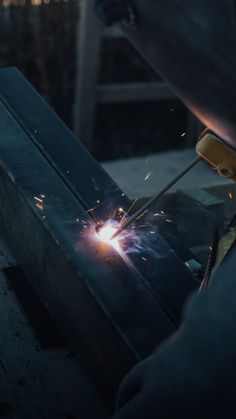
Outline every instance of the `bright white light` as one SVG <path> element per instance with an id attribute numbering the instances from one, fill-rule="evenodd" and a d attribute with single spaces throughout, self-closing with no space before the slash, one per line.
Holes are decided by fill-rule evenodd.
<path id="1" fill-rule="evenodd" d="M 110 239 L 116 231 L 117 229 L 112 226 L 108 224 L 109 225 L 106 225 L 99 230 L 98 235 L 101 240 L 107 243 L 110 243 L 114 241 Z"/>
<path id="2" fill-rule="evenodd" d="M 96 232 L 98 238 L 103 242 L 113 247 L 116 251 L 120 252 L 121 250 L 121 245 L 119 241 L 120 239 L 120 237 L 112 239 L 111 239 L 114 234 L 117 230 L 119 226 L 119 223 L 116 221 L 113 220 L 109 221 Z"/>

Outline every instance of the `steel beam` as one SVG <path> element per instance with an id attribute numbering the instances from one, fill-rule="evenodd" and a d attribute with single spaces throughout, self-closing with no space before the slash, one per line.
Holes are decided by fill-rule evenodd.
<path id="1" fill-rule="evenodd" d="M 160 236 L 137 253 L 129 254 L 130 266 L 112 249 L 104 248 L 92 239 L 96 220 L 107 219 L 113 209 L 121 205 L 126 209 L 130 204 L 129 200 L 117 186 L 21 75 L 16 69 L 5 69 L 0 71 L 0 200 L 0 228 L 15 257 L 63 334 L 70 344 L 91 368 L 97 379 L 109 383 L 109 388 L 115 390 L 126 372 L 137 362 L 147 356 L 166 338 L 173 332 L 179 323 L 182 307 L 187 297 L 198 285 L 186 267 Z M 95 206 L 92 216 L 87 210 Z"/>

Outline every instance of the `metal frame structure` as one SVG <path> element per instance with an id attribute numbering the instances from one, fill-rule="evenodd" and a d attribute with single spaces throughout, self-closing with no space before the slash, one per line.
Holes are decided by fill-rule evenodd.
<path id="1" fill-rule="evenodd" d="M 115 84 L 109 85 L 98 85 L 97 80 L 100 56 L 100 52 L 103 36 L 112 37 L 124 37 L 123 32 L 116 27 L 104 31 L 101 24 L 95 15 L 94 10 L 94 4 L 93 0 L 80 0 L 80 19 L 78 29 L 78 52 L 77 75 L 74 116 L 74 130 L 88 149 L 92 148 L 95 112 L 97 104 L 111 104 L 131 102 L 154 101 L 159 101 L 177 98 L 166 82 L 160 81 L 149 83 L 130 83 L 119 85 Z M 188 123 L 188 144 L 193 143 L 196 139 L 199 127 L 196 118 L 189 112 Z"/>

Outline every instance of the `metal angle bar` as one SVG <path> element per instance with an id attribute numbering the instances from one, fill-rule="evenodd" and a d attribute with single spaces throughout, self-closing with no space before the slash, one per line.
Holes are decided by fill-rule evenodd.
<path id="1" fill-rule="evenodd" d="M 114 209 L 122 207 L 126 212 L 130 207 L 130 202 L 123 192 L 92 157 L 83 146 L 71 133 L 22 76 L 19 72 L 13 69 L 0 70 L 0 97 L 3 103 L 7 106 L 13 117 L 20 124 L 31 140 L 74 194 L 82 204 L 85 210 L 92 209 L 89 214 L 96 221 L 107 220 L 114 213 Z M 169 276 L 172 280 L 172 287 L 168 287 L 168 281 L 165 281 L 165 294 L 171 296 L 182 290 L 182 298 L 178 299 L 178 304 L 169 304 L 167 311 L 171 318 L 180 318 L 183 303 L 189 293 L 196 285 L 187 269 L 175 255 L 176 259 L 172 261 L 171 266 L 180 265 L 182 274 L 177 277 L 169 271 Z M 150 269 L 152 276 L 153 292 L 160 302 L 159 287 L 159 282 L 155 281 L 155 270 L 157 272 L 157 262 L 154 257 L 149 257 Z M 137 267 L 142 270 L 142 260 L 138 261 L 135 254 L 131 254 L 129 258 L 134 259 Z M 167 248 L 161 252 L 168 254 Z M 158 237 L 158 244 L 162 239 Z M 17 90 L 19 95 L 14 95 Z M 24 100 L 24 106 L 20 103 Z M 152 243 L 153 248 L 157 245 Z M 164 273 L 162 272 L 160 279 Z"/>
<path id="2" fill-rule="evenodd" d="M 1 231 L 14 255 L 65 337 L 100 377 L 106 377 L 111 388 L 116 388 L 126 372 L 139 360 L 150 354 L 154 348 L 175 330 L 184 301 L 196 285 L 189 271 L 159 236 L 157 254 L 149 254 L 148 269 L 136 255 L 129 255 L 135 268 L 131 269 L 112 248 L 102 249 L 94 239 L 95 224 L 86 208 L 99 197 L 111 201 L 112 206 L 125 200 L 130 205 L 130 201 L 95 161 L 26 81 L 14 70 L 0 70 L 0 127 L 1 131 L 0 144 L 0 223 Z M 96 216 L 101 217 L 105 207 L 97 207 Z M 158 251 L 163 253 L 158 260 Z"/>
<path id="3" fill-rule="evenodd" d="M 63 334 L 71 344 L 97 373 L 99 378 L 105 376 L 111 386 L 117 386 L 125 373 L 139 359 L 143 358 L 154 349 L 155 345 L 169 335 L 175 329 L 168 318 L 151 294 L 114 251 L 104 252 L 100 248 L 87 238 L 84 226 L 91 227 L 91 220 L 77 200 L 7 111 L 0 104 L 0 126 L 1 130 L 0 149 L 1 174 L 0 179 L 0 197 L 2 204 L 0 210 L 0 220 L 1 232 L 19 263 Z M 139 324 L 139 335 L 134 332 L 136 323 Z M 42 199 L 41 204 L 36 198 Z M 155 333 L 152 332 L 155 323 Z"/>

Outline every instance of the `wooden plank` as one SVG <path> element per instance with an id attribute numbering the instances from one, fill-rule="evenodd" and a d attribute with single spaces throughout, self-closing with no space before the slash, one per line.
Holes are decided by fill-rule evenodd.
<path id="1" fill-rule="evenodd" d="M 165 100 L 169 100 L 175 98 L 175 96 L 167 84 L 163 82 L 158 82 L 154 83 L 134 83 L 115 85 L 101 85 L 97 87 L 97 102 L 100 104 L 113 104 L 129 102 L 154 101 Z"/>

